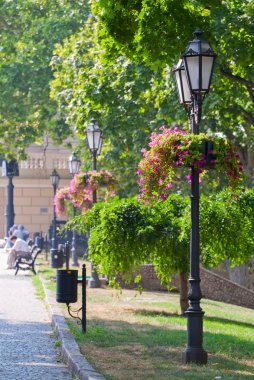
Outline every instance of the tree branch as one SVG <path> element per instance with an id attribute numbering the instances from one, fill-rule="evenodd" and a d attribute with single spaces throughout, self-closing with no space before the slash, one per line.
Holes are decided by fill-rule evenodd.
<path id="1" fill-rule="evenodd" d="M 244 118 L 249 124 L 254 125 L 254 117 L 251 113 L 247 111 L 243 108 L 240 105 L 239 107 L 241 110 L 244 116 L 243 116 Z"/>
<path id="2" fill-rule="evenodd" d="M 221 68 L 220 70 L 222 75 L 226 76 L 232 79 L 233 80 L 238 82 L 244 85 L 252 90 L 254 89 L 254 82 L 247 80 L 237 75 L 232 74 L 232 72 L 228 69 Z"/>
<path id="3" fill-rule="evenodd" d="M 233 75 L 231 71 L 228 69 L 221 68 L 220 70 L 222 75 L 226 76 L 232 79 L 232 80 L 242 84 L 246 87 L 252 101 L 254 104 L 254 82 L 247 80 L 239 76 L 235 75 Z"/>

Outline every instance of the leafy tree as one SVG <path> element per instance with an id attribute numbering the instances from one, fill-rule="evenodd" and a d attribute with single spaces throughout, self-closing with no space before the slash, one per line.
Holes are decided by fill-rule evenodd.
<path id="1" fill-rule="evenodd" d="M 201 26 L 218 54 L 209 101 L 205 101 L 201 130 L 224 133 L 228 139 L 235 139 L 246 169 L 251 175 L 254 162 L 252 129 L 253 125 L 253 23 L 249 22 L 253 14 L 251 2 L 234 0 L 223 2 L 216 0 L 207 2 L 199 1 L 175 1 L 149 0 L 142 2 L 134 0 L 128 1 L 117 0 L 110 2 L 100 1 L 91 1 L 94 15 L 80 32 L 73 36 L 56 50 L 57 59 L 52 60 L 56 78 L 52 83 L 52 96 L 59 103 L 59 108 L 69 124 L 74 124 L 81 138 L 84 134 L 84 126 L 92 116 L 96 116 L 105 135 L 102 163 L 111 170 L 115 169 L 119 171 L 123 191 L 119 194 L 126 195 L 136 190 L 133 173 L 140 158 L 140 148 L 146 145 L 148 136 L 152 129 L 163 124 L 170 125 L 174 122 L 183 123 L 187 126 L 187 118 L 184 110 L 179 107 L 174 80 L 171 68 L 177 61 L 196 27 Z M 83 156 L 87 162 L 88 153 Z"/>
<path id="2" fill-rule="evenodd" d="M 246 168 L 252 176 L 254 163 L 253 146 L 254 102 L 253 60 L 254 56 L 254 25 L 251 21 L 253 17 L 253 1 L 246 0 L 242 1 L 236 0 L 222 1 L 218 0 L 204 1 L 149 0 L 141 2 L 136 0 L 125 1 L 117 0 L 110 2 L 100 0 L 93 2 L 93 11 L 98 15 L 101 27 L 100 29 L 101 43 L 106 49 L 105 57 L 109 59 L 123 53 L 139 62 L 143 62 L 153 68 L 171 66 L 177 62 L 180 53 L 184 51 L 187 43 L 197 26 L 201 27 L 212 44 L 218 55 L 213 82 L 213 86 L 208 100 L 204 105 L 203 127 L 206 131 L 209 128 L 216 132 L 224 133 L 229 139 L 236 138 Z"/>
<path id="3" fill-rule="evenodd" d="M 187 294 L 187 283 L 189 247 L 189 239 L 185 238 L 181 239 L 181 227 L 180 218 L 187 201 L 176 195 L 166 202 L 158 202 L 155 206 L 151 208 L 133 199 L 125 200 L 118 200 L 104 204 L 97 204 L 82 216 L 76 219 L 76 224 L 79 230 L 83 231 L 89 229 L 90 234 L 89 241 L 89 258 L 101 273 L 105 274 L 112 280 L 116 279 L 120 271 L 125 281 L 130 281 L 133 271 L 137 269 L 143 264 L 149 261 L 154 265 L 158 276 L 163 284 L 168 285 L 173 273 L 179 273 L 181 281 L 181 291 L 180 300 L 182 312 L 184 312 L 188 305 Z M 136 282 L 139 282 L 141 276 L 137 276 Z"/>
<path id="4" fill-rule="evenodd" d="M 146 144 L 147 137 L 154 128 L 154 124 L 159 123 L 159 125 L 168 119 L 171 123 L 172 119 L 167 117 L 168 108 L 167 97 L 170 91 L 170 87 L 165 79 L 168 74 L 167 68 L 155 72 L 142 64 L 135 63 L 120 54 L 116 59 L 106 63 L 100 53 L 102 49 L 98 35 L 98 26 L 95 18 L 91 18 L 81 31 L 71 37 L 55 50 L 55 57 L 52 62 L 55 80 L 51 82 L 51 95 L 58 103 L 61 114 L 69 125 L 73 125 L 80 138 L 84 139 L 85 127 L 91 118 L 96 117 L 98 123 L 103 131 L 104 139 L 102 164 L 119 175 L 122 188 L 121 195 L 126 195 L 132 192 L 137 192 L 134 174 L 136 170 L 136 166 L 141 156 L 141 147 Z M 80 151 L 84 158 L 84 162 L 90 162 L 88 152 L 83 153 L 83 145 Z"/>
<path id="5" fill-rule="evenodd" d="M 71 133 L 70 128 L 58 114 L 56 103 L 49 98 L 49 82 L 52 78 L 50 63 L 55 45 L 74 32 L 85 22 L 88 12 L 87 1 L 83 0 L 74 1 L 70 0 L 35 0 L 27 1 L 19 0 L 11 1 L 3 0 L 0 6 L 1 41 L 0 58 L 0 86 L 1 90 L 0 105 L 0 138 L 6 153 L 12 155 L 16 149 L 19 155 L 23 156 L 24 148 L 47 133 L 57 141 L 62 141 Z"/>
<path id="6" fill-rule="evenodd" d="M 202 259 L 205 267 L 214 267 L 220 263 L 227 258 L 232 266 L 239 265 L 245 263 L 249 263 L 254 254 L 254 240 L 253 236 L 254 222 L 254 192 L 251 190 L 233 196 L 228 189 L 217 194 L 212 195 L 209 197 L 202 197 L 200 213 L 200 234 Z M 186 218 L 189 218 L 186 213 Z"/>

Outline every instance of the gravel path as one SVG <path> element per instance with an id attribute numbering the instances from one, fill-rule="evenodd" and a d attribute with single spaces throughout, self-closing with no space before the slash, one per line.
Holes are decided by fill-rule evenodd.
<path id="1" fill-rule="evenodd" d="M 14 276 L 14 270 L 5 270 L 6 264 L 7 254 L 0 248 L 0 380 L 70 380 L 71 378 L 66 366 L 61 360 L 52 330 L 48 314 L 42 301 L 36 298 L 35 290 L 32 284 L 31 278 L 33 274 L 29 272 L 21 272 Z"/>

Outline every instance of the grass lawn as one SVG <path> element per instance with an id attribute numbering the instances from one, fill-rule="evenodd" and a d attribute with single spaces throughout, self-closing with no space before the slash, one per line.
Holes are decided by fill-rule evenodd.
<path id="1" fill-rule="evenodd" d="M 201 380 L 220 379 L 254 379 L 254 314 L 253 310 L 209 300 L 202 300 L 202 307 L 205 312 L 204 323 L 204 347 L 209 356 L 207 365 L 182 365 L 181 360 L 181 354 L 186 342 L 186 317 L 180 317 L 179 298 L 177 294 L 162 292 L 144 292 L 140 295 L 137 291 L 127 290 L 120 291 L 109 289 L 87 289 L 87 334 L 82 334 L 80 325 L 68 316 L 64 304 L 63 309 L 72 332 L 75 336 L 82 352 L 95 369 L 104 375 L 107 380 L 127 380 L 131 379 L 146 380 L 154 380 L 197 379 Z M 48 279 L 56 270 L 46 270 L 41 268 Z M 74 310 L 80 307 L 78 303 L 72 306 Z M 49 287 L 54 288 L 52 282 Z"/>

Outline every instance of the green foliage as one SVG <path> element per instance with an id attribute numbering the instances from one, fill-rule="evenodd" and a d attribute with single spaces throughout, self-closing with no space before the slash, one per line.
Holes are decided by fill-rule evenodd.
<path id="1" fill-rule="evenodd" d="M 110 1 L 100 0 L 93 2 L 94 6 L 93 10 L 94 14 L 99 15 L 100 21 L 102 25 L 100 33 L 107 48 L 111 54 L 113 49 L 122 52 L 129 56 L 140 57 L 148 64 L 157 67 L 165 64 L 175 54 L 176 50 L 183 51 L 186 43 L 181 36 L 191 36 L 196 27 L 199 26 L 207 32 L 211 18 L 211 9 L 217 6 L 222 2 L 219 0 L 209 1 L 209 7 L 205 1 L 195 1 L 175 0 L 148 0 L 144 1 L 134 0 L 125 1 L 119 0 Z"/>
<path id="2" fill-rule="evenodd" d="M 101 161 L 104 167 L 113 170 L 117 168 L 121 184 L 120 195 L 125 196 L 136 192 L 135 178 L 133 174 L 141 157 L 140 148 L 146 146 L 148 136 L 154 128 L 163 124 L 172 126 L 172 122 L 187 123 L 187 118 L 183 109 L 179 107 L 171 67 L 176 63 L 197 25 L 204 30 L 204 38 L 208 38 L 218 54 L 209 100 L 204 100 L 201 130 L 223 133 L 230 140 L 235 139 L 246 171 L 253 167 L 254 163 L 249 153 L 253 148 L 253 127 L 254 123 L 253 110 L 253 40 L 254 36 L 253 23 L 249 22 L 254 14 L 249 1 L 232 0 L 225 2 L 219 0 L 209 1 L 181 1 L 147 0 L 142 2 L 134 0 L 126 1 L 117 0 L 113 1 L 91 1 L 92 10 L 94 15 L 81 30 L 56 49 L 52 62 L 55 78 L 51 85 L 53 99 L 59 104 L 59 114 L 67 121 L 68 125 L 74 125 L 82 140 L 84 134 L 85 126 L 92 116 L 96 116 L 104 134 L 104 144 Z M 89 152 L 84 152 L 83 145 L 81 149 L 85 162 L 89 161 Z"/>
<path id="3" fill-rule="evenodd" d="M 103 161 L 103 168 L 107 168 L 116 173 L 120 178 L 120 195 L 136 194 L 137 190 L 134 174 L 136 170 L 136 166 L 141 156 L 141 147 L 146 144 L 147 137 L 153 129 L 155 124 L 159 125 L 167 119 L 168 109 L 174 106 L 167 101 L 172 87 L 167 80 L 169 73 L 168 68 L 161 69 L 156 72 L 140 63 L 135 63 L 120 54 L 116 59 L 106 62 L 103 58 L 103 51 L 98 34 L 99 26 L 95 18 L 90 18 L 82 30 L 65 42 L 55 50 L 55 56 L 52 61 L 55 79 L 51 83 L 51 96 L 59 104 L 59 112 L 69 125 L 73 125 L 80 138 L 84 140 L 85 127 L 90 121 L 91 117 L 96 117 L 98 123 L 103 131 L 104 136 L 102 154 L 98 159 L 99 167 Z M 91 161 L 89 152 L 82 147 L 80 151 L 84 162 Z M 173 121 L 170 116 L 169 121 Z"/>
<path id="4" fill-rule="evenodd" d="M 215 266 L 225 259 L 228 258 L 232 266 L 249 262 L 254 253 L 254 240 L 253 236 L 254 222 L 254 194 L 252 190 L 232 196 L 229 190 L 213 195 L 209 197 L 202 197 L 200 208 L 200 227 L 201 253 L 203 262 L 206 267 Z"/>
<path id="5" fill-rule="evenodd" d="M 135 199 L 123 200 L 115 199 L 107 203 L 99 203 L 83 215 L 75 218 L 76 229 L 83 232 L 87 230 L 90 232 L 89 245 L 89 257 L 101 273 L 107 274 L 109 278 L 114 279 L 119 272 L 123 273 L 125 279 L 129 280 L 132 272 L 142 264 L 149 262 L 155 265 L 156 271 L 162 283 L 167 284 L 170 280 L 172 274 L 181 272 L 187 275 L 189 270 L 190 209 L 189 199 L 178 195 L 172 195 L 165 201 L 159 201 L 152 206 L 142 205 Z M 254 192 L 250 190 L 233 196 L 228 190 L 206 197 L 202 197 L 200 204 L 200 245 L 201 261 L 205 267 L 215 267 L 227 258 L 232 266 L 244 263 L 248 263 L 254 252 L 254 240 L 252 232 L 254 228 Z"/>
<path id="6" fill-rule="evenodd" d="M 88 9 L 86 0 L 73 1 L 61 0 L 26 1 L 20 0 L 11 1 L 3 0 L 0 6 L 1 33 L 0 70 L 0 85 L 1 89 L 0 106 L 0 139 L 6 154 L 17 150 L 19 156 L 23 158 L 24 148 L 42 137 L 45 132 L 59 142 L 63 140 L 71 133 L 69 127 L 65 124 L 64 119 L 59 117 L 55 101 L 49 100 L 49 82 L 52 78 L 52 72 L 49 64 L 52 57 L 54 46 L 76 31 L 87 18 Z"/>
<path id="7" fill-rule="evenodd" d="M 126 280 L 130 279 L 131 272 L 142 264 L 149 262 L 155 264 L 155 268 L 162 282 L 166 284 L 170 280 L 172 273 L 181 272 L 188 273 L 189 238 L 181 238 L 181 223 L 180 219 L 182 212 L 186 205 L 186 200 L 179 196 L 172 196 L 165 202 L 159 202 L 152 208 L 148 206 L 140 204 L 137 200 L 132 199 L 126 200 L 115 200 L 105 204 L 97 204 L 82 216 L 76 220 L 80 230 L 88 229 L 90 233 L 89 244 L 89 257 L 102 273 L 107 274 L 111 279 L 116 277 L 119 272 L 122 272 Z"/>

